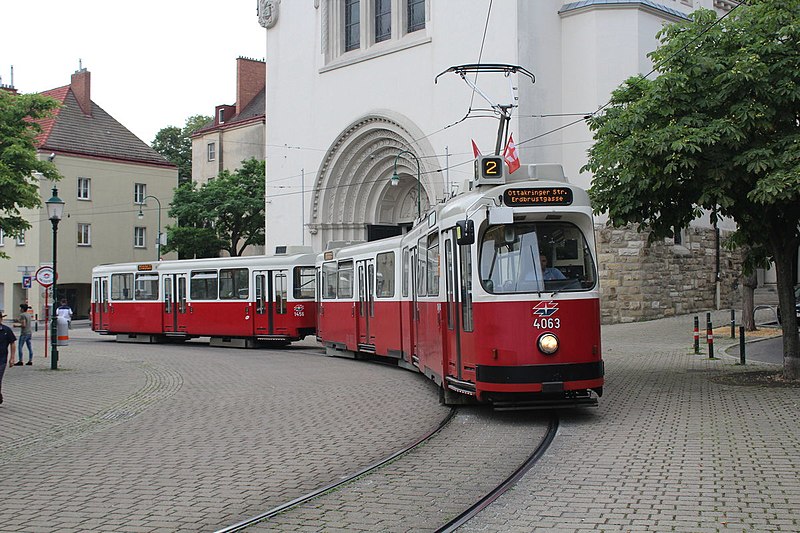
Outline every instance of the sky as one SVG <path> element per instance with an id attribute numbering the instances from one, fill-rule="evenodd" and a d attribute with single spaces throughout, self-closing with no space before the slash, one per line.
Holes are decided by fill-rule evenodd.
<path id="1" fill-rule="evenodd" d="M 113 117 L 149 145 L 159 130 L 168 126 L 182 127 L 188 117 L 199 114 L 213 116 L 215 105 L 236 103 L 236 58 L 241 56 L 264 60 L 266 45 L 266 30 L 257 23 L 257 0 L 144 0 L 125 2 L 110 0 L 30 0 L 24 1 L 0 0 L 0 77 L 5 85 L 11 84 L 11 69 L 13 65 L 13 84 L 19 93 L 34 93 L 69 85 L 71 76 L 81 65 L 91 73 L 91 99 Z"/>

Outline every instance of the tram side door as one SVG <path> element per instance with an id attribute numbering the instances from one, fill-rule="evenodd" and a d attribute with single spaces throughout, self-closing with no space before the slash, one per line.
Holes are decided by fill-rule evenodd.
<path id="1" fill-rule="evenodd" d="M 110 326 L 109 323 L 109 295 L 108 291 L 109 287 L 109 277 L 98 277 L 93 279 L 93 287 L 94 295 L 92 303 L 92 323 L 95 329 L 104 330 L 108 330 Z"/>
<path id="2" fill-rule="evenodd" d="M 187 279 L 185 274 L 168 274 L 162 276 L 163 296 L 164 294 L 162 326 L 165 333 L 185 333 L 187 330 L 187 315 L 188 311 L 187 298 Z"/>
<path id="3" fill-rule="evenodd" d="M 253 277 L 252 284 L 255 290 L 254 295 L 255 300 L 254 305 L 253 326 L 255 335 L 270 335 L 274 329 L 272 311 L 272 276 L 270 271 L 253 271 L 252 275 Z"/>
<path id="4" fill-rule="evenodd" d="M 253 278 L 252 283 L 255 290 L 255 313 L 253 317 L 254 335 L 261 335 L 288 334 L 286 319 L 288 306 L 288 270 L 276 270 L 274 271 L 252 271 Z"/>
<path id="5" fill-rule="evenodd" d="M 374 336 L 371 334 L 370 327 L 371 318 L 374 318 L 374 259 L 361 260 L 357 262 L 358 290 L 358 308 L 357 325 L 359 344 L 374 344 Z"/>
<path id="6" fill-rule="evenodd" d="M 444 344 L 445 368 L 447 375 L 462 379 L 461 344 L 462 323 L 460 319 L 458 294 L 460 285 L 458 251 L 459 247 L 455 245 L 454 233 L 447 234 L 444 243 L 444 267 L 446 298 L 442 331 Z"/>

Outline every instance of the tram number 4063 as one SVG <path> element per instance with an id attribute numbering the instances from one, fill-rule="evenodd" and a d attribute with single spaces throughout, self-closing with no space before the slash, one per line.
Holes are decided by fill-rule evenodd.
<path id="1" fill-rule="evenodd" d="M 536 318 L 533 323 L 533 327 L 543 329 L 556 329 L 560 328 L 560 318 Z"/>

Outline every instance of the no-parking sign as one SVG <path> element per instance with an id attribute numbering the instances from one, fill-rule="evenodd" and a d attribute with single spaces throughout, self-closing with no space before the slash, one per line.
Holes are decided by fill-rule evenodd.
<path id="1" fill-rule="evenodd" d="M 43 266 L 37 270 L 35 277 L 38 283 L 43 286 L 46 287 L 53 285 L 55 278 L 53 268 L 49 266 Z"/>

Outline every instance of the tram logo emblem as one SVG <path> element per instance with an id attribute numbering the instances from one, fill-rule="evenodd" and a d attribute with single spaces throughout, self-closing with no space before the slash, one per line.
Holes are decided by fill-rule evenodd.
<path id="1" fill-rule="evenodd" d="M 294 309 L 294 316 L 299 317 L 305 316 L 304 315 L 304 305 L 300 304 L 294 306 L 293 311 Z"/>
<path id="2" fill-rule="evenodd" d="M 538 304 L 532 308 L 533 314 L 541 318 L 553 317 L 558 311 L 558 303 L 554 301 L 543 301 Z"/>

